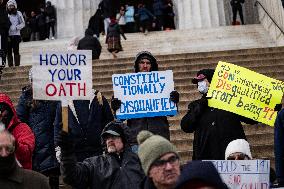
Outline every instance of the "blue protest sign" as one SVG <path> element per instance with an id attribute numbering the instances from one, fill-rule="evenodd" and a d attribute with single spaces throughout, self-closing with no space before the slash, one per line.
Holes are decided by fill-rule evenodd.
<path id="1" fill-rule="evenodd" d="M 122 101 L 121 107 L 116 113 L 118 119 L 127 119 L 134 118 L 151 117 L 173 115 L 177 115 L 177 109 L 176 104 L 169 100 L 170 94 L 174 89 L 173 72 L 170 70 L 166 71 L 144 72 L 135 73 L 121 74 L 114 74 L 112 77 L 114 97 Z"/>

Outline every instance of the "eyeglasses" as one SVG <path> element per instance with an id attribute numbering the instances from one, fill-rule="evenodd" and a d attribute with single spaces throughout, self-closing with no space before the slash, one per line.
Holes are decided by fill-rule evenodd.
<path id="1" fill-rule="evenodd" d="M 227 159 L 228 160 L 245 160 L 250 158 L 245 154 L 241 153 L 239 154 L 230 155 Z"/>
<path id="2" fill-rule="evenodd" d="M 168 162 L 169 163 L 171 164 L 171 165 L 175 163 L 179 160 L 179 157 L 175 155 L 174 155 L 170 157 L 166 160 L 159 159 L 153 162 L 152 165 L 152 166 L 161 167 L 166 166 Z"/>

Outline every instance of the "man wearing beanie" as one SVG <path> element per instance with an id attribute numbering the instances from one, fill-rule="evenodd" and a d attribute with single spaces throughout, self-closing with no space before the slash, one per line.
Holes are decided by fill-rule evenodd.
<path id="1" fill-rule="evenodd" d="M 208 91 L 215 70 L 211 69 L 205 69 L 198 71 L 197 76 L 192 79 L 192 83 L 196 84 L 198 91 L 202 94 L 201 98 L 192 102 L 188 106 L 188 111 L 186 115 L 182 118 L 181 123 L 181 128 L 184 132 L 189 133 L 194 133 L 193 150 L 193 160 L 224 160 L 225 150 L 227 146 L 232 140 L 239 139 L 246 139 L 244 131 L 240 122 L 244 122 L 250 124 L 254 124 L 258 123 L 252 120 L 227 111 L 210 107 L 208 105 L 207 91 Z"/>
<path id="2" fill-rule="evenodd" d="M 175 186 L 177 181 L 180 174 L 180 166 L 179 157 L 177 153 L 176 147 L 163 137 L 158 135 L 154 135 L 148 131 L 142 131 L 138 134 L 137 138 L 138 144 L 139 142 L 138 154 L 144 171 L 147 176 L 141 184 L 141 189 L 173 189 Z"/>
<path id="3" fill-rule="evenodd" d="M 127 121 L 127 125 L 130 129 L 131 135 L 130 142 L 133 152 L 137 152 L 138 147 L 136 138 L 139 132 L 143 130 L 147 130 L 153 133 L 153 134 L 157 134 L 164 137 L 170 141 L 170 137 L 169 124 L 166 116 L 158 116 L 156 117 L 145 117 L 141 118 L 129 119 Z M 149 52 L 147 51 L 140 51 L 136 56 L 134 63 L 134 68 L 136 73 L 141 72 L 147 72 L 158 71 L 158 66 L 156 58 Z M 111 106 L 114 112 L 116 112 L 121 106 L 121 102 L 118 98 L 113 98 L 111 102 Z M 179 101 L 179 93 L 176 91 L 172 91 L 170 94 L 170 100 L 175 103 L 177 104 Z"/>
<path id="4" fill-rule="evenodd" d="M 61 163 L 61 173 L 62 173 L 64 182 L 76 188 L 89 189 L 139 189 L 139 184 L 145 176 L 142 169 L 138 156 L 129 149 L 128 142 L 128 135 L 127 126 L 121 122 L 113 121 L 106 125 L 101 137 L 105 147 L 105 153 L 102 155 L 94 156 L 86 159 L 82 162 L 77 162 L 74 152 L 72 138 L 70 138 L 66 132 L 62 131 L 60 138 L 60 145 L 62 154 Z"/>

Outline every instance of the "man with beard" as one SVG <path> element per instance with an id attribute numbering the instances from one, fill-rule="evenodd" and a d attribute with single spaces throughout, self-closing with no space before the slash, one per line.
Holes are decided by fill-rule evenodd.
<path id="1" fill-rule="evenodd" d="M 16 147 L 15 154 L 17 159 L 23 168 L 27 169 L 31 169 L 32 167 L 32 156 L 35 144 L 35 138 L 33 133 L 27 124 L 21 122 L 18 117 L 16 113 L 16 111 L 13 105 L 11 100 L 6 94 L 0 93 L 0 131 L 6 130 L 12 134 L 16 140 Z"/>
<path id="2" fill-rule="evenodd" d="M 0 184 L 1 188 L 8 189 L 49 189 L 49 186 L 47 178 L 39 173 L 21 168 L 17 163 L 15 156 L 15 151 L 16 145 L 15 138 L 9 132 L 4 130 L 5 131 L 0 131 Z"/>
<path id="3" fill-rule="evenodd" d="M 68 136 L 67 132 L 62 131 L 60 137 L 60 143 L 62 156 L 61 157 L 61 168 L 64 182 L 74 187 L 87 188 L 93 189 L 97 188 L 104 189 L 138 189 L 140 181 L 142 180 L 144 176 L 138 156 L 132 152 L 128 144 L 128 134 L 127 127 L 122 122 L 114 121 L 107 124 L 101 136 L 106 148 L 105 153 L 102 155 L 92 157 L 86 159 L 82 162 L 77 163 L 73 148 L 72 138 Z"/>

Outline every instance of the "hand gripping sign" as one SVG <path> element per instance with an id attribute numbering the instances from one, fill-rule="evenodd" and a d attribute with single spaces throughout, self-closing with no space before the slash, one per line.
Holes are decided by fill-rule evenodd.
<path id="1" fill-rule="evenodd" d="M 170 101 L 170 93 L 174 90 L 173 73 L 170 69 L 167 71 L 140 72 L 138 73 L 116 74 L 115 73 L 112 77 L 114 97 L 122 101 L 121 107 L 116 113 L 118 119 L 127 119 L 134 118 L 151 117 L 171 115 L 177 115 L 177 108 L 174 102 Z"/>
<path id="2" fill-rule="evenodd" d="M 245 68 L 232 64 L 220 61 L 217 66 L 213 76 L 207 96 L 212 98 L 209 101 L 209 106 L 212 107 L 221 109 L 235 113 L 269 125 L 274 126 L 275 119 L 277 114 L 274 110 L 275 105 L 280 103 L 283 95 L 284 89 L 284 82 L 274 79 L 268 77 Z"/>
<path id="3" fill-rule="evenodd" d="M 33 83 L 33 98 L 40 100 L 54 100 L 62 102 L 62 113 L 63 128 L 67 130 L 68 110 L 67 105 L 69 101 L 76 100 L 88 100 L 92 98 L 92 60 L 91 51 L 82 50 L 78 51 L 73 51 L 51 52 L 45 52 L 33 53 L 32 79 Z"/>

